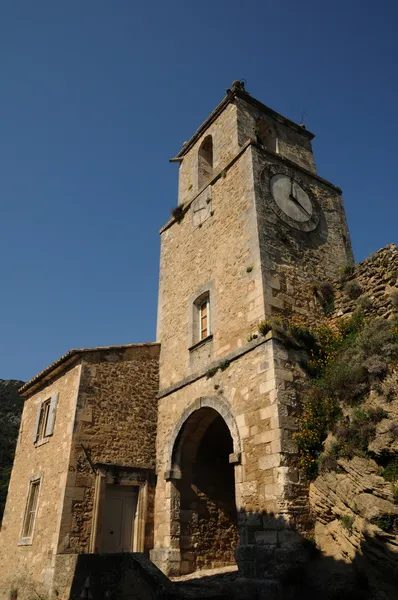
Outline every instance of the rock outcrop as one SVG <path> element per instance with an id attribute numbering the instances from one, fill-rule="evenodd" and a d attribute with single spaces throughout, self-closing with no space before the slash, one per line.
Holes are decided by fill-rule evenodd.
<path id="1" fill-rule="evenodd" d="M 3 514 L 7 493 L 9 480 L 13 463 L 15 449 L 23 405 L 23 400 L 19 395 L 17 390 L 23 385 L 24 381 L 12 380 L 4 380 L 0 379 L 0 524 Z"/>
<path id="2" fill-rule="evenodd" d="M 349 316 L 359 307 L 363 309 L 367 316 L 389 318 L 398 311 L 398 248 L 395 244 L 391 244 L 378 251 L 372 256 L 359 263 L 351 271 L 348 267 L 346 272 L 332 282 L 335 293 L 332 321 L 342 316 Z M 353 285 L 354 281 L 357 286 L 356 291 Z"/>
<path id="3" fill-rule="evenodd" d="M 383 599 L 398 598 L 398 365 L 392 364 L 384 375 L 374 378 L 369 395 L 357 406 L 341 406 L 346 419 L 356 410 L 369 411 L 378 411 L 382 416 L 375 426 L 375 432 L 365 451 L 350 459 L 339 457 L 333 450 L 336 446 L 336 439 L 330 434 L 325 443 L 325 450 L 320 462 L 320 475 L 310 484 L 309 500 L 315 523 L 314 535 L 317 546 L 325 556 L 354 567 L 366 581 L 372 590 L 371 597 Z M 333 283 L 334 291 L 334 310 L 330 321 L 336 324 L 341 317 L 348 317 L 361 308 L 368 317 L 396 318 L 398 308 L 398 248 L 393 244 L 379 250 L 376 254 L 345 273 Z M 396 466 L 388 471 L 387 464 Z"/>

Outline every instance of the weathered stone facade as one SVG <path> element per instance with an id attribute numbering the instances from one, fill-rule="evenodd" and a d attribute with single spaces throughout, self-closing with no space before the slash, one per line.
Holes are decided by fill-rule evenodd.
<path id="1" fill-rule="evenodd" d="M 55 593 L 53 581 L 58 578 L 56 567 L 65 569 L 67 555 L 98 551 L 100 544 L 101 515 L 106 485 L 117 484 L 139 488 L 134 532 L 136 549 L 143 551 L 152 547 L 155 450 L 158 378 L 158 361 L 159 345 L 155 343 L 71 352 L 22 388 L 25 402 L 14 465 L 0 540 L 1 563 L 3 567 L 0 578 L 1 590 L 8 597 L 9 589 L 19 589 L 19 597 L 31 597 L 33 590 L 45 594 L 51 590 Z M 56 392 L 58 394 L 54 430 L 51 435 L 34 443 L 33 438 L 39 406 Z M 31 477 L 40 479 L 38 506 L 32 538 L 24 541 L 21 533 Z M 57 589 L 64 598 L 69 591 Z"/>
<path id="2" fill-rule="evenodd" d="M 262 511 L 280 516 L 285 525 L 294 522 L 297 527 L 305 527 L 304 489 L 295 465 L 295 445 L 292 440 L 296 399 L 295 378 L 300 376 L 293 359 L 277 339 L 270 337 L 253 342 L 249 341 L 259 322 L 277 313 L 322 314 L 313 292 L 313 282 L 335 276 L 339 269 L 353 260 L 340 190 L 317 176 L 311 148 L 312 134 L 274 113 L 253 99 L 241 89 L 234 89 L 176 157 L 180 161 L 179 200 L 182 212 L 161 230 L 161 258 L 158 318 L 158 339 L 161 343 L 157 454 L 157 486 L 155 508 L 155 548 L 151 558 L 165 571 L 173 574 L 189 572 L 197 567 L 198 547 L 187 540 L 185 520 L 197 519 L 204 532 L 209 531 L 211 518 L 197 513 L 200 491 L 188 501 L 183 492 L 187 468 L 182 465 L 184 429 L 189 428 L 193 413 L 203 414 L 203 423 L 210 407 L 224 418 L 229 427 L 233 442 L 231 460 L 235 466 L 235 500 L 239 515 L 240 557 L 244 547 L 276 540 L 273 547 L 290 547 L 294 533 L 280 535 L 261 515 Z M 270 179 L 275 174 L 293 178 L 311 195 L 319 220 L 319 225 L 310 231 L 287 226 L 268 202 Z M 195 299 L 205 293 L 210 297 L 211 334 L 198 343 L 195 339 Z M 198 190 L 196 182 L 198 152 L 210 135 L 213 139 L 213 168 L 206 185 Z M 208 543 L 208 556 L 199 558 L 201 563 L 216 566 L 228 556 L 221 543 L 217 553 Z M 272 149 L 264 145 L 256 125 L 263 120 L 276 140 Z M 206 211 L 197 199 L 205 196 L 212 209 Z M 192 450 L 192 462 L 198 461 L 198 455 Z M 203 219 L 194 218 L 201 210 Z M 215 377 L 208 377 L 218 366 Z M 192 512 L 187 516 L 187 502 Z"/>
<path id="3" fill-rule="evenodd" d="M 1 590 L 6 598 L 11 589 L 17 589 L 28 598 L 33 595 L 34 590 L 46 592 L 51 585 L 53 573 L 53 558 L 57 551 L 58 533 L 63 511 L 65 488 L 72 438 L 75 409 L 78 394 L 81 365 L 75 364 L 66 369 L 60 378 L 46 382 L 45 386 L 33 393 L 25 402 L 20 428 L 14 463 L 0 537 L 0 553 L 2 569 L 0 574 Z M 53 435 L 44 443 L 35 446 L 33 439 L 37 410 L 42 401 L 51 396 L 55 390 L 59 395 L 56 419 Z M 25 546 L 22 540 L 22 529 L 31 477 L 41 477 L 41 483 L 38 506 L 32 542 Z"/>

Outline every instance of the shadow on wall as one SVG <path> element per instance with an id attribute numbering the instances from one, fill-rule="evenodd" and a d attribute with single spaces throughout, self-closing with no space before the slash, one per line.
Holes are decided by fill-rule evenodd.
<path id="1" fill-rule="evenodd" d="M 242 539 L 236 553 L 238 571 L 208 576 L 200 576 L 183 581 L 172 582 L 142 554 L 135 553 L 115 554 L 90 554 L 78 555 L 69 600 L 92 598 L 96 600 L 129 600 L 201 598 L 224 598 L 250 600 L 394 600 L 398 597 L 398 553 L 394 551 L 393 537 L 386 534 L 362 540 L 360 549 L 350 564 L 325 556 L 317 549 L 312 541 L 305 538 L 291 528 L 287 528 L 284 520 L 263 512 L 240 512 L 238 517 Z M 61 599 L 68 597 L 60 590 L 55 594 Z"/>

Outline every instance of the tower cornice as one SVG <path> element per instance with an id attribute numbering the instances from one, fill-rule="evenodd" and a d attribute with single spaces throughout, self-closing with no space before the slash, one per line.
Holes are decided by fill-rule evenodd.
<path id="1" fill-rule="evenodd" d="M 278 113 L 253 97 L 241 88 L 233 88 L 232 90 L 228 88 L 226 91 L 226 95 L 223 99 L 200 126 L 194 134 L 183 146 L 179 153 L 174 158 L 168 159 L 172 162 L 181 162 L 185 155 L 202 135 L 225 109 L 229 105 L 239 98 L 257 108 L 277 121 L 292 129 L 311 140 L 316 136 L 300 125 Z"/>
<path id="2" fill-rule="evenodd" d="M 292 168 L 302 173 L 326 186 L 340 194 L 342 194 L 342 189 L 324 178 L 287 158 L 266 148 L 253 139 L 248 139 L 247 141 L 239 150 L 229 163 L 220 168 L 208 182 L 193 195 L 188 202 L 180 205 L 184 215 L 188 211 L 195 199 L 202 194 L 207 187 L 211 186 L 229 170 L 246 151 L 250 147 L 255 147 L 263 153 L 271 157 L 275 160 Z M 161 234 L 179 220 L 173 216 L 160 228 L 159 233 Z"/>

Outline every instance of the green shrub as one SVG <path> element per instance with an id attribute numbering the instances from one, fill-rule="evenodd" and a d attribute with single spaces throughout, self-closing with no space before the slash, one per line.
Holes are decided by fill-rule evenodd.
<path id="1" fill-rule="evenodd" d="M 384 478 L 384 479 L 393 483 L 397 481 L 398 481 L 398 455 L 394 456 L 383 470 L 381 474 Z"/>
<path id="2" fill-rule="evenodd" d="M 368 446 L 374 438 L 376 433 L 376 424 L 387 414 L 381 409 L 377 409 L 366 411 L 358 407 L 354 409 L 351 419 L 338 424 L 335 433 L 339 446 L 339 452 L 341 456 L 350 459 L 354 456 L 362 456 L 364 457 L 368 455 Z"/>
<path id="3" fill-rule="evenodd" d="M 384 376 L 387 370 L 387 363 L 378 355 L 372 355 L 364 361 L 364 365 L 370 375 L 381 378 Z"/>
<path id="4" fill-rule="evenodd" d="M 394 503 L 398 504 L 398 486 L 394 485 L 392 489 Z"/>
<path id="5" fill-rule="evenodd" d="M 380 422 L 382 420 L 389 417 L 388 413 L 381 407 L 376 407 L 378 408 L 370 408 L 367 412 L 367 419 L 376 424 Z"/>
<path id="6" fill-rule="evenodd" d="M 221 371 L 225 371 L 230 365 L 230 361 L 228 360 L 223 360 L 219 365 L 219 367 Z"/>
<path id="7" fill-rule="evenodd" d="M 258 330 L 260 334 L 264 336 L 272 329 L 272 325 L 271 321 L 267 320 L 261 320 L 258 325 Z"/>
<path id="8" fill-rule="evenodd" d="M 364 312 L 360 309 L 359 309 L 354 312 L 350 318 L 342 318 L 338 323 L 338 328 L 343 338 L 351 337 L 359 332 L 363 328 L 365 320 L 365 316 Z"/>
<path id="9" fill-rule="evenodd" d="M 316 336 L 313 330 L 312 330 L 307 327 L 299 326 L 294 323 L 290 325 L 289 330 L 291 334 L 298 342 L 304 346 L 309 350 L 315 348 L 317 344 Z"/>
<path id="10" fill-rule="evenodd" d="M 393 307 L 397 308 L 398 306 L 398 290 L 396 289 L 395 289 L 390 292 L 390 301 Z"/>
<path id="11" fill-rule="evenodd" d="M 344 291 L 349 298 L 353 300 L 359 298 L 359 296 L 361 296 L 363 290 L 362 289 L 360 285 L 355 281 L 351 281 L 346 283 L 344 287 Z"/>
<path id="12" fill-rule="evenodd" d="M 318 463 L 318 469 L 319 473 L 326 473 L 332 471 L 336 471 L 338 466 L 338 465 L 337 461 L 335 457 L 329 454 L 328 454 L 323 453 L 319 458 Z"/>
<path id="13" fill-rule="evenodd" d="M 351 405 L 369 391 L 368 375 L 366 370 L 359 360 L 355 360 L 353 356 L 351 360 L 338 360 L 327 366 L 322 376 L 316 383 L 318 387 L 322 390 L 325 395 L 331 395 L 341 401 L 345 401 Z"/>
<path id="14" fill-rule="evenodd" d="M 178 205 L 171 210 L 171 214 L 174 219 L 178 222 L 179 222 L 183 219 L 184 215 L 184 210 L 183 205 Z"/>
<path id="15" fill-rule="evenodd" d="M 334 310 L 335 292 L 332 284 L 328 282 L 324 282 L 319 284 L 317 289 L 320 295 L 323 311 L 326 316 L 330 315 Z"/>
<path id="16" fill-rule="evenodd" d="M 364 358 L 374 355 L 380 355 L 385 360 L 390 361 L 397 357 L 398 345 L 393 325 L 390 321 L 380 318 L 376 318 L 371 320 L 366 321 L 362 329 L 358 334 L 357 343 L 358 349 Z"/>
<path id="17" fill-rule="evenodd" d="M 371 522 L 385 532 L 394 534 L 398 533 L 398 515 L 389 512 L 377 517 L 372 519 Z"/>
<path id="18" fill-rule="evenodd" d="M 353 274 L 355 270 L 355 265 L 351 263 L 341 266 L 339 270 L 343 278 L 349 277 L 349 276 L 353 275 Z"/>
<path id="19" fill-rule="evenodd" d="M 395 397 L 396 396 L 398 391 L 396 383 L 390 379 L 382 383 L 381 391 L 387 403 L 392 402 L 392 401 Z"/>
<path id="20" fill-rule="evenodd" d="M 398 421 L 391 421 L 389 424 L 388 430 L 394 439 L 398 439 Z"/>
<path id="21" fill-rule="evenodd" d="M 214 367 L 214 368 L 209 369 L 206 374 L 206 376 L 208 379 L 213 377 L 217 372 L 218 371 L 218 367 Z"/>
<path id="22" fill-rule="evenodd" d="M 329 429 L 331 429 L 339 414 L 339 409 L 333 398 L 324 398 L 318 389 L 311 387 L 308 391 L 303 403 L 303 410 L 298 420 L 299 427 L 298 431 L 293 434 L 293 439 L 296 441 L 300 458 L 300 466 L 308 479 L 312 479 L 318 474 L 318 457 L 323 448 L 323 443 Z"/>
<path id="23" fill-rule="evenodd" d="M 349 531 L 350 535 L 352 533 L 354 522 L 354 517 L 349 515 L 341 515 L 340 514 L 339 519 L 342 525 L 345 529 Z"/>
<path id="24" fill-rule="evenodd" d="M 389 364 L 394 363 L 398 357 L 397 323 L 381 319 L 366 319 L 363 311 L 357 309 L 350 319 L 341 319 L 336 329 L 324 324 L 311 328 L 299 323 L 290 323 L 290 335 L 309 349 L 309 357 L 305 367 L 310 376 L 309 389 L 304 398 L 301 413 L 297 419 L 298 430 L 293 436 L 297 442 L 300 460 L 299 464 L 307 477 L 312 479 L 317 473 L 318 469 L 323 470 L 337 469 L 337 457 L 369 456 L 369 445 L 375 437 L 377 423 L 388 416 L 387 412 L 380 408 L 365 411 L 358 406 L 369 393 L 376 377 L 380 378 L 386 373 Z M 324 456 L 318 460 L 323 450 L 323 443 L 330 431 L 335 433 L 337 441 L 334 455 Z M 341 405 L 349 405 L 356 407 L 350 417 L 341 418 Z M 379 383 L 380 387 L 385 394 L 384 384 Z M 391 381 L 391 390 L 395 390 Z M 386 472 L 391 473 L 391 466 Z"/>
<path id="25" fill-rule="evenodd" d="M 372 302 L 371 298 L 367 295 L 363 294 L 365 295 L 360 296 L 358 300 L 358 304 L 361 309 L 366 310 L 370 309 L 372 306 Z"/>

